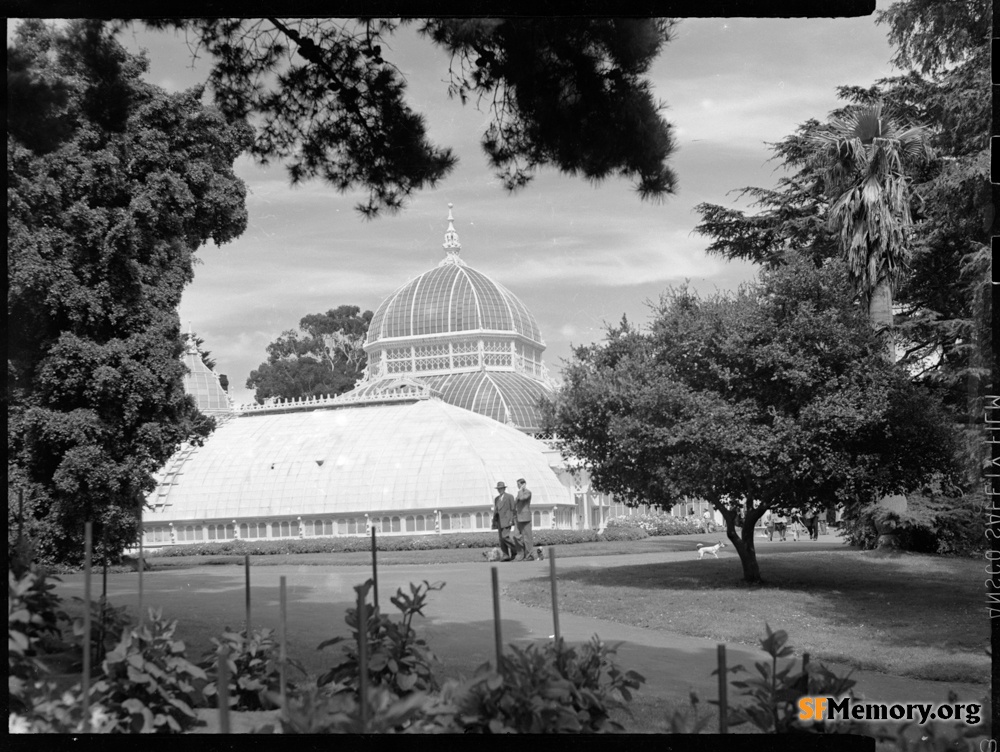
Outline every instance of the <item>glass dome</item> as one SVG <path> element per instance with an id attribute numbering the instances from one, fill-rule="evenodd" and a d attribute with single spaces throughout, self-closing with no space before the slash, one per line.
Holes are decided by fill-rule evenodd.
<path id="1" fill-rule="evenodd" d="M 465 263 L 460 257 L 461 247 L 449 203 L 448 224 L 444 242 L 445 258 L 434 268 L 404 284 L 383 301 L 372 318 L 364 348 L 368 357 L 366 375 L 354 392 L 363 395 L 376 391 L 392 380 L 407 376 L 428 385 L 443 401 L 528 431 L 537 431 L 542 425 L 537 405 L 542 397 L 552 397 L 552 387 L 542 357 L 545 346 L 536 321 L 525 305 L 505 287 Z"/>

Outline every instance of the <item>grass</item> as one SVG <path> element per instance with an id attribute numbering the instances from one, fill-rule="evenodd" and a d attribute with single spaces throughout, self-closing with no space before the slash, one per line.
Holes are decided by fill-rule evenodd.
<path id="1" fill-rule="evenodd" d="M 857 668 L 922 679 L 987 684 L 990 677 L 990 659 L 984 652 L 990 638 L 988 621 L 983 614 L 981 565 L 978 561 L 909 554 L 888 558 L 868 552 L 846 551 L 761 554 L 761 568 L 769 583 L 753 588 L 733 579 L 731 568 L 693 560 L 565 571 L 559 578 L 560 610 L 635 626 L 756 646 L 766 623 L 789 632 L 790 645 L 814 658 Z M 529 606 L 547 607 L 551 596 L 546 579 L 510 583 L 505 589 L 506 595 Z"/>

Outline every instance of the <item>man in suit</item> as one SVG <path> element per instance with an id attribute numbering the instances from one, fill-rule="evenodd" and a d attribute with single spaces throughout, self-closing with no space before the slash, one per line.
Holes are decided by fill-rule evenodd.
<path id="1" fill-rule="evenodd" d="M 512 528 L 515 523 L 515 499 L 511 494 L 507 493 L 505 484 L 501 480 L 496 487 L 498 494 L 494 499 L 495 509 L 494 518 L 497 522 L 499 541 L 499 547 L 503 556 L 502 561 L 511 561 L 516 558 L 518 546 L 513 537 Z"/>
<path id="2" fill-rule="evenodd" d="M 527 488 L 525 478 L 517 479 L 518 492 L 515 501 L 515 513 L 519 542 L 522 548 L 520 560 L 535 561 L 532 528 L 532 514 L 530 506 L 532 496 L 531 491 Z"/>

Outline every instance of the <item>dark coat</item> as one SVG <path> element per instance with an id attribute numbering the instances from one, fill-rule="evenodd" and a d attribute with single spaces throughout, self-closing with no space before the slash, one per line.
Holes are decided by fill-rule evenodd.
<path id="1" fill-rule="evenodd" d="M 526 486 L 519 490 L 515 502 L 515 513 L 517 522 L 529 522 L 533 519 L 530 507 L 531 497 L 531 492 Z"/>
<path id="2" fill-rule="evenodd" d="M 514 523 L 515 519 L 514 506 L 515 501 L 513 496 L 509 493 L 505 492 L 494 498 L 495 507 L 495 511 L 499 519 L 499 527 L 504 528 L 511 527 Z"/>

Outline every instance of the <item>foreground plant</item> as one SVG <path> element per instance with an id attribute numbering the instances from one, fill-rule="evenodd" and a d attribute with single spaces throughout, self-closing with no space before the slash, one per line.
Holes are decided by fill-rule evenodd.
<path id="1" fill-rule="evenodd" d="M 631 690 L 637 689 L 646 679 L 634 671 L 622 671 L 612 660 L 617 648 L 605 644 L 595 635 L 590 642 L 577 648 L 567 648 L 562 640 L 542 645 L 530 644 L 524 648 L 511 645 L 502 659 L 499 672 L 494 672 L 488 663 L 478 669 L 475 679 L 453 698 L 458 710 L 456 722 L 466 733 L 602 733 L 623 731 L 624 727 L 609 716 L 612 709 L 627 709 L 625 702 L 631 700 Z"/>
<path id="2" fill-rule="evenodd" d="M 383 686 L 400 698 L 412 692 L 434 692 L 440 688 L 431 668 L 438 660 L 422 638 L 418 637 L 412 625 L 415 615 L 424 616 L 423 612 L 429 592 L 443 589 L 444 583 L 431 584 L 425 581 L 420 585 L 410 584 L 410 594 L 398 589 L 396 595 L 390 598 L 391 603 L 402 612 L 402 618 L 398 623 L 375 607 L 367 608 L 363 634 L 359 628 L 359 617 L 356 609 L 349 609 L 344 620 L 352 631 L 353 641 L 340 635 L 320 644 L 318 650 L 345 642 L 343 656 L 330 670 L 319 677 L 317 684 L 321 687 L 331 684 L 343 685 L 344 691 L 359 692 L 359 679 L 358 644 L 362 636 L 366 640 L 368 682 L 373 686 Z M 365 597 L 374 583 L 369 579 L 362 585 L 355 587 L 355 591 Z"/>
<path id="3" fill-rule="evenodd" d="M 280 648 L 272 629 L 254 630 L 248 639 L 245 630 L 239 633 L 233 632 L 227 628 L 219 639 L 211 638 L 215 647 L 206 653 L 199 665 L 209 679 L 202 692 L 210 700 L 218 695 L 218 661 L 224 653 L 227 657 L 229 681 L 228 686 L 229 708 L 242 711 L 266 710 L 277 707 L 281 681 Z M 286 664 L 304 673 L 297 662 L 286 660 Z"/>
<path id="4" fill-rule="evenodd" d="M 104 706 L 111 716 L 110 731 L 121 733 L 180 733 L 192 727 L 197 719 L 193 709 L 198 693 L 194 681 L 207 679 L 203 670 L 186 659 L 184 642 L 174 639 L 177 622 L 163 619 L 161 611 L 150 609 L 149 617 L 142 626 L 124 632 L 118 645 L 108 653 L 102 665 L 104 675 L 91 689 L 91 703 Z"/>

